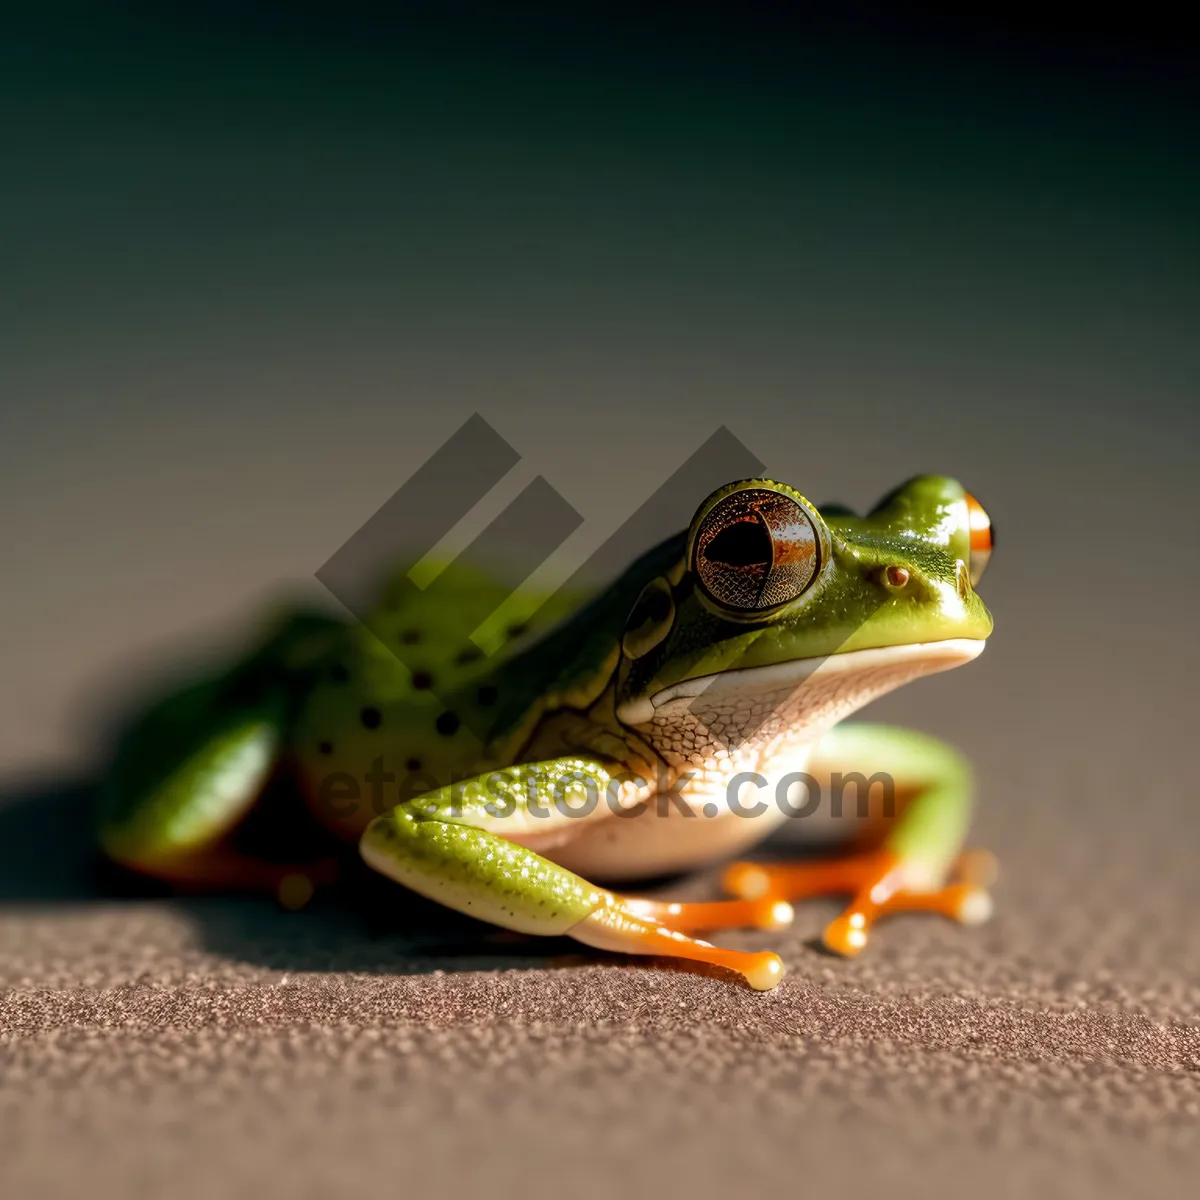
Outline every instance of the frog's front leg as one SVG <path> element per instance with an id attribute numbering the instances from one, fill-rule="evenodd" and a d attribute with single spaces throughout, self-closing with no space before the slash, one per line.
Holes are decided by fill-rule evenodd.
<path id="1" fill-rule="evenodd" d="M 874 848 L 835 859 L 787 864 L 734 863 L 724 872 L 723 883 L 729 892 L 742 898 L 793 900 L 820 895 L 847 893 L 853 897 L 847 909 L 827 927 L 823 937 L 827 948 L 844 955 L 855 955 L 866 945 L 872 924 L 881 916 L 908 911 L 935 912 L 967 924 L 983 923 L 993 911 L 987 887 L 994 873 L 994 860 L 985 852 L 961 853 L 971 807 L 972 778 L 969 764 L 951 746 L 931 737 L 895 727 L 861 724 L 837 726 L 820 742 L 809 773 L 823 783 L 839 772 L 844 777 L 855 771 L 868 778 L 880 772 L 892 777 L 898 812 L 888 818 L 885 832 Z"/>
<path id="2" fill-rule="evenodd" d="M 630 788 L 598 761 L 585 758 L 565 758 L 510 768 L 422 795 L 372 821 L 359 844 L 363 858 L 373 868 L 424 896 L 463 913 L 520 933 L 569 936 L 596 948 L 629 954 L 674 956 L 738 971 L 758 991 L 773 988 L 784 972 L 776 954 L 729 951 L 689 937 L 657 919 L 643 902 L 625 899 L 591 883 L 521 844 L 521 840 L 542 838 L 586 810 L 601 805 L 625 806 Z M 748 913 L 763 905 L 733 902 Z"/>

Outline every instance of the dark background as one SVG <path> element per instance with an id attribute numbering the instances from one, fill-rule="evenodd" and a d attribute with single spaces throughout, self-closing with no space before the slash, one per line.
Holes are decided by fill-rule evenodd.
<path id="1" fill-rule="evenodd" d="M 50 3 L 6 16 L 0 40 L 0 791 L 17 817 L 0 824 L 2 1093 L 18 1185 L 72 1187 L 83 1167 L 96 1188 L 294 1185 L 394 1186 L 397 1178 L 521 1184 L 539 1165 L 584 1190 L 603 1182 L 862 1188 L 1177 1193 L 1195 1164 L 1200 963 L 1194 873 L 1195 592 L 1200 172 L 1196 43 L 1154 5 L 1111 16 L 904 6 L 590 7 L 562 15 L 539 7 L 83 6 Z M 83 836 L 70 799 L 100 761 L 103 731 L 156 663 L 228 635 L 285 585 L 320 594 L 311 574 L 475 410 L 524 456 L 496 503 L 541 472 L 586 518 L 560 564 L 565 574 L 720 423 L 809 496 L 864 505 L 917 471 L 955 473 L 993 512 L 999 547 L 983 589 L 998 625 L 986 656 L 966 671 L 916 684 L 871 711 L 951 737 L 974 757 L 982 780 L 978 838 L 1002 852 L 997 922 L 984 933 L 899 921 L 855 964 L 822 959 L 806 942 L 833 910 L 816 905 L 784 947 L 790 979 L 767 999 L 707 977 L 501 956 L 428 961 L 325 910 L 294 918 L 227 902 L 100 901 L 66 878 Z"/>

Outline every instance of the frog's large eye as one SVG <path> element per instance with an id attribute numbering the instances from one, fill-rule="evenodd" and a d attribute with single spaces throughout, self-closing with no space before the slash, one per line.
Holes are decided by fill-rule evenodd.
<path id="1" fill-rule="evenodd" d="M 819 535 L 806 508 L 788 494 L 763 488 L 748 488 L 728 494 L 705 513 L 695 534 L 693 545 L 693 567 L 702 591 L 721 608 L 737 614 L 761 613 L 797 599 L 817 576 L 821 554 Z"/>
<path id="2" fill-rule="evenodd" d="M 967 493 L 965 497 L 968 509 L 969 539 L 969 572 L 972 586 L 977 585 L 985 570 L 994 547 L 994 532 L 991 521 L 985 509 L 971 494 Z"/>

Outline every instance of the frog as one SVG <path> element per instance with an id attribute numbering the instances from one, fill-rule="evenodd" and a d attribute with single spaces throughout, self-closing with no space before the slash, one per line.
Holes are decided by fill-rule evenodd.
<path id="1" fill-rule="evenodd" d="M 920 475 L 895 488 L 863 515 L 838 504 L 818 507 L 791 485 L 763 477 L 730 482 L 702 500 L 687 528 L 643 552 L 609 585 L 586 592 L 511 587 L 468 563 L 444 563 L 423 587 L 404 566 L 382 582 L 378 603 L 362 621 L 304 607 L 278 613 L 246 648 L 225 664 L 169 690 L 138 714 L 118 740 L 95 815 L 99 849 L 120 866 L 179 886 L 272 892 L 286 907 L 300 908 L 356 854 L 373 871 L 428 900 L 517 935 L 566 937 L 600 953 L 675 959 L 767 992 L 784 977 L 784 961 L 772 950 L 728 948 L 707 940 L 725 930 L 779 931 L 794 921 L 796 903 L 816 896 L 845 898 L 820 940 L 830 953 L 850 957 L 865 949 L 878 919 L 908 912 L 936 913 L 970 926 L 990 917 L 994 858 L 965 844 L 976 791 L 970 762 L 956 747 L 923 732 L 844 718 L 909 681 L 969 663 L 984 649 L 994 622 L 977 589 L 994 547 L 992 523 L 984 507 L 951 476 Z M 236 836 L 282 778 L 288 800 L 272 809 L 266 842 L 292 822 L 314 821 L 331 849 L 299 861 L 245 849 Z M 819 854 L 763 857 L 756 849 L 786 823 L 800 829 L 813 799 L 840 780 L 857 782 L 855 813 L 824 814 Z M 711 868 L 718 872 L 723 898 L 673 903 L 644 882 Z M 489 649 L 462 632 L 496 610 L 518 615 Z"/>

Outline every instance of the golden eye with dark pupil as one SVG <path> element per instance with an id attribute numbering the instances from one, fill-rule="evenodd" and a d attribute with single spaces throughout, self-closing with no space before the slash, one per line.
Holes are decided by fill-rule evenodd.
<path id="1" fill-rule="evenodd" d="M 750 489 L 732 494 L 715 506 L 705 517 L 696 537 L 695 569 L 703 590 L 722 607 L 743 612 L 764 611 L 795 600 L 809 585 L 817 573 L 820 546 L 815 529 L 802 507 L 788 496 L 765 489 Z"/>
<path id="2" fill-rule="evenodd" d="M 753 516 L 722 529 L 711 539 L 704 551 L 704 557 L 711 564 L 737 568 L 755 567 L 767 572 L 772 565 L 774 554 L 773 544 L 770 533 L 760 521 Z"/>

